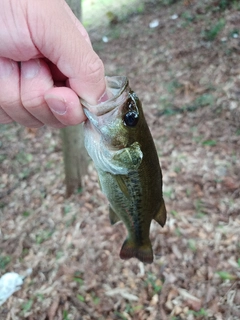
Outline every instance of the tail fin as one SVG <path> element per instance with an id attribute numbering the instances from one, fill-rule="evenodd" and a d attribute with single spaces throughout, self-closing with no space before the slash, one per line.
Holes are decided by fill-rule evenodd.
<path id="1" fill-rule="evenodd" d="M 125 242 L 124 242 L 120 252 L 120 258 L 124 260 L 131 259 L 129 258 L 135 257 L 141 261 L 145 263 L 152 263 L 153 261 L 153 253 L 151 244 L 150 240 L 145 244 L 141 246 L 138 246 L 135 242 L 130 239 L 126 239 Z"/>

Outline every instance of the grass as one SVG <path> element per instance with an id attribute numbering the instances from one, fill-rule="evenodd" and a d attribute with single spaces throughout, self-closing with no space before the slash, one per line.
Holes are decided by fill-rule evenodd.
<path id="1" fill-rule="evenodd" d="M 171 199 L 173 199 L 174 195 L 174 191 L 173 188 L 169 188 L 168 190 L 163 191 L 164 198 L 165 197 Z"/>
<path id="2" fill-rule="evenodd" d="M 83 296 L 79 294 L 77 294 L 77 297 L 79 301 L 84 302 L 85 300 L 84 296 Z"/>
<path id="3" fill-rule="evenodd" d="M 173 80 L 167 83 L 166 86 L 168 93 L 173 94 L 175 94 L 176 90 L 182 87 L 182 84 L 180 83 L 179 82 L 177 79 L 173 79 Z"/>
<path id="4" fill-rule="evenodd" d="M 11 257 L 9 256 L 0 256 L 0 269 L 5 269 L 7 265 L 11 262 Z"/>
<path id="5" fill-rule="evenodd" d="M 37 300 L 42 301 L 44 301 L 44 295 L 40 293 L 37 293 L 36 296 Z"/>
<path id="6" fill-rule="evenodd" d="M 204 31 L 203 34 L 204 39 L 207 41 L 214 41 L 225 26 L 225 19 L 222 18 L 217 22 L 215 24 L 211 25 L 209 29 Z"/>
<path id="7" fill-rule="evenodd" d="M 218 5 L 219 9 L 222 11 L 226 10 L 228 8 L 233 4 L 234 5 L 239 4 L 239 1 L 223 0 L 219 0 Z"/>
<path id="8" fill-rule="evenodd" d="M 56 254 L 56 260 L 57 260 L 64 256 L 64 252 L 62 251 L 58 251 Z"/>
<path id="9" fill-rule="evenodd" d="M 24 153 L 26 152 L 22 151 L 20 152 L 16 155 L 16 159 L 21 165 L 30 164 L 28 163 L 32 162 L 33 158 L 33 155 L 29 153 Z"/>
<path id="10" fill-rule="evenodd" d="M 24 314 L 31 310 L 33 304 L 33 300 L 31 299 L 28 300 L 28 301 L 22 304 L 22 310 Z"/>
<path id="11" fill-rule="evenodd" d="M 197 250 L 197 245 L 196 240 L 192 239 L 189 239 L 188 241 L 188 245 L 190 249 L 194 252 L 198 251 Z"/>
<path id="12" fill-rule="evenodd" d="M 121 313 L 117 311 L 114 312 L 114 313 L 117 317 L 116 316 L 116 320 L 118 316 L 120 318 L 118 319 L 127 320 L 129 319 Z"/>
<path id="13" fill-rule="evenodd" d="M 219 271 L 217 272 L 216 272 L 222 280 L 235 280 L 236 278 L 236 276 L 225 271 Z"/>
<path id="14" fill-rule="evenodd" d="M 216 146 L 217 145 L 217 141 L 216 140 L 208 139 L 210 140 L 206 140 L 202 142 L 202 145 L 205 146 Z"/>
<path id="15" fill-rule="evenodd" d="M 31 212 L 29 211 L 24 211 L 22 214 L 23 217 L 29 217 L 31 214 Z"/>
<path id="16" fill-rule="evenodd" d="M 82 286 L 84 282 L 83 279 L 75 277 L 74 278 L 73 280 L 79 284 L 81 286 Z"/>
<path id="17" fill-rule="evenodd" d="M 174 168 L 174 172 L 179 173 L 182 171 L 182 170 L 181 166 L 175 166 Z"/>
<path id="18" fill-rule="evenodd" d="M 203 218 L 205 217 L 205 213 L 203 211 L 203 204 L 201 199 L 197 199 L 194 203 L 194 205 L 196 212 L 196 218 Z"/>
<path id="19" fill-rule="evenodd" d="M 193 22 L 195 19 L 195 17 L 191 11 L 187 10 L 182 13 L 182 18 L 183 18 L 188 22 Z"/>
<path id="20" fill-rule="evenodd" d="M 101 299 L 97 296 L 96 296 L 95 292 L 91 292 L 91 295 L 94 305 L 98 305 L 99 304 Z"/>
<path id="21" fill-rule="evenodd" d="M 203 308 L 202 308 L 198 311 L 189 310 L 189 314 L 192 314 L 193 316 L 200 317 L 204 316 L 207 317 L 208 315 L 207 311 Z"/>
<path id="22" fill-rule="evenodd" d="M 21 255 L 21 259 L 23 260 L 25 256 L 29 253 L 29 249 L 27 248 L 23 248 Z"/>
<path id="23" fill-rule="evenodd" d="M 214 103 L 214 98 L 212 94 L 203 94 L 199 96 L 195 99 L 195 100 L 193 104 L 198 105 L 196 106 L 202 107 L 207 105 L 211 105 L 210 106 Z"/>
<path id="24" fill-rule="evenodd" d="M 68 204 L 64 204 L 63 208 L 63 212 L 65 216 L 66 215 L 71 211 L 71 206 Z"/>
<path id="25" fill-rule="evenodd" d="M 145 281 L 146 285 L 152 287 L 152 296 L 153 296 L 161 291 L 162 287 L 162 281 L 159 279 L 157 279 L 156 275 L 150 272 L 148 272 L 147 277 Z"/>
<path id="26" fill-rule="evenodd" d="M 180 237 L 182 234 L 179 228 L 177 226 L 174 232 L 177 237 Z"/>
<path id="27" fill-rule="evenodd" d="M 44 231 L 40 231 L 42 232 L 36 235 L 36 243 L 40 245 L 41 244 L 45 241 L 49 239 L 50 239 L 54 232 L 54 230 L 42 230 Z"/>
<path id="28" fill-rule="evenodd" d="M 6 158 L 7 160 L 7 154 L 1 154 L 0 157 L 0 163 L 4 161 Z M 1 147 L 1 146 L 0 145 L 0 147 Z"/>
<path id="29" fill-rule="evenodd" d="M 77 271 L 78 272 L 75 272 L 73 280 L 77 283 L 80 285 L 78 286 L 82 286 L 84 283 L 83 277 L 82 273 Z"/>
<path id="30" fill-rule="evenodd" d="M 174 210 L 170 210 L 172 211 L 170 213 L 175 217 L 179 216 L 178 215 L 178 212 Z"/>
<path id="31" fill-rule="evenodd" d="M 160 113 L 166 115 L 170 116 L 178 114 L 178 113 L 193 112 L 200 108 L 207 106 L 212 106 L 214 103 L 215 99 L 213 95 L 209 93 L 207 93 L 199 96 L 192 102 L 190 103 L 177 108 L 174 105 L 170 96 L 161 97 L 159 102 L 160 104 Z M 169 82 L 166 86 L 166 88 L 168 92 L 171 96 L 175 96 L 176 90 L 180 88 L 182 86 L 181 85 L 177 80 Z"/>
<path id="32" fill-rule="evenodd" d="M 126 320 L 124 319 L 128 320 L 129 318 L 129 316 L 133 316 L 135 315 L 136 317 L 136 313 L 143 309 L 144 307 L 143 305 L 139 305 L 133 306 L 130 304 L 126 304 L 125 310 L 121 313 L 121 312 L 116 311 L 113 313 L 117 316 L 116 319 L 121 319 Z"/>
<path id="33" fill-rule="evenodd" d="M 63 320 L 70 320 L 70 318 L 68 316 L 68 311 L 67 310 L 63 310 Z"/>

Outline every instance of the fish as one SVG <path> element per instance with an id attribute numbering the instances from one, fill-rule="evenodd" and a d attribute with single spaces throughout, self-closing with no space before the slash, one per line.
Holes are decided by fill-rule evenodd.
<path id="1" fill-rule="evenodd" d="M 93 161 L 98 173 L 100 187 L 102 191 L 106 196 L 109 202 L 109 213 L 110 223 L 113 225 L 120 221 L 122 221 L 126 227 L 128 234 L 124 242 L 120 251 L 120 258 L 124 260 L 132 258 L 136 258 L 144 263 L 153 263 L 153 250 L 149 236 L 151 220 L 155 220 L 162 227 L 165 225 L 167 214 L 162 192 L 162 173 L 157 153 L 152 136 L 144 116 L 142 105 L 137 95 L 130 87 L 127 77 L 121 76 L 114 76 L 112 77 L 106 77 L 106 81 L 108 90 L 108 100 L 97 105 L 90 105 L 85 101 L 81 101 L 87 118 L 84 124 L 84 136 L 85 146 L 89 155 Z"/>

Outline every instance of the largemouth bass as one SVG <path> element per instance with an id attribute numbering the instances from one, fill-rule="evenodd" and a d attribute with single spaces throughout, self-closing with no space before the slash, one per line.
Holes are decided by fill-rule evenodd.
<path id="1" fill-rule="evenodd" d="M 162 174 L 158 157 L 152 137 L 144 116 L 140 100 L 137 96 L 130 88 L 126 77 L 106 77 L 108 89 L 108 95 L 112 96 L 110 99 L 96 106 L 92 106 L 83 101 L 84 111 L 88 120 L 84 123 L 85 135 L 85 146 L 97 169 L 101 188 L 103 192 L 107 197 L 109 202 L 109 213 L 110 221 L 112 225 L 119 221 L 124 223 L 128 231 L 128 236 L 122 246 L 120 253 L 120 258 L 127 259 L 134 257 L 145 263 L 152 263 L 153 259 L 153 252 L 149 236 L 149 231 L 152 218 L 163 227 L 166 220 L 166 209 L 162 194 Z"/>

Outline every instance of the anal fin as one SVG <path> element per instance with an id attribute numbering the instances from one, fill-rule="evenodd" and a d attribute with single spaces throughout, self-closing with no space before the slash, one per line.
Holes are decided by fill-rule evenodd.
<path id="1" fill-rule="evenodd" d="M 111 225 L 113 225 L 119 221 L 120 221 L 120 219 L 112 208 L 110 204 L 109 207 L 109 217 Z"/>
<path id="2" fill-rule="evenodd" d="M 153 218 L 153 219 L 157 222 L 163 227 L 165 224 L 167 216 L 167 214 L 164 200 L 162 198 L 162 201 L 159 211 L 157 212 Z"/>

